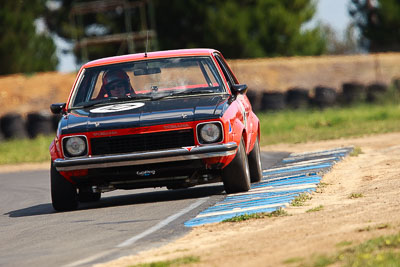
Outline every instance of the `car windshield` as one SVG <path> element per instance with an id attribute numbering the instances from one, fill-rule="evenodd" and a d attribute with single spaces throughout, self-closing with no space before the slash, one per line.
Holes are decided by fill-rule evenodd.
<path id="1" fill-rule="evenodd" d="M 158 59 L 154 59 L 143 61 L 137 61 L 98 67 L 88 68 L 84 71 L 72 98 L 70 108 L 88 107 L 113 102 L 117 102 L 142 99 L 156 100 L 167 97 L 179 97 L 183 95 L 196 95 L 201 94 L 224 93 L 225 90 L 217 70 L 210 57 L 200 56 L 202 57 L 179 57 Z"/>

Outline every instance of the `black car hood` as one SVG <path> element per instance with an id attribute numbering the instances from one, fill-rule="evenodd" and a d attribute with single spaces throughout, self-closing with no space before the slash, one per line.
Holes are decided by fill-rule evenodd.
<path id="1" fill-rule="evenodd" d="M 61 134 L 79 133 L 83 132 L 140 127 L 166 124 L 193 121 L 217 118 L 221 117 L 229 105 L 229 95 L 214 95 L 212 96 L 202 96 L 175 98 L 167 98 L 156 101 L 141 101 L 117 103 L 110 103 L 109 105 L 98 107 L 99 106 L 83 109 L 75 109 L 62 118 L 60 125 Z"/>

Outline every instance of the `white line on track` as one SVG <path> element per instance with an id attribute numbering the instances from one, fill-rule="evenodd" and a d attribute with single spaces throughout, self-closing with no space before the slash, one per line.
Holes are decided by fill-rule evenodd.
<path id="1" fill-rule="evenodd" d="M 108 256 L 115 252 L 116 249 L 112 249 L 112 250 L 101 252 L 97 254 L 91 256 L 87 258 L 80 260 L 74 262 L 63 266 L 64 267 L 77 267 L 83 265 L 87 265 L 87 264 L 92 262 L 102 257 Z"/>
<path id="2" fill-rule="evenodd" d="M 197 207 L 204 203 L 210 197 L 205 197 L 207 198 L 201 198 L 191 205 L 183 209 L 177 213 L 173 215 L 170 216 L 164 220 L 152 227 L 138 235 L 132 237 L 123 242 L 116 247 L 125 247 L 133 244 L 140 239 L 146 236 L 151 234 L 156 231 L 178 218 L 184 214 Z"/>
<path id="3" fill-rule="evenodd" d="M 81 260 L 65 265 L 63 267 L 75 267 L 87 264 L 106 256 L 110 255 L 116 251 L 119 248 L 125 247 L 133 244 L 140 239 L 155 232 L 186 213 L 199 206 L 205 202 L 210 198 L 205 196 L 205 198 L 201 198 L 189 206 L 183 209 L 175 214 L 170 216 L 156 225 L 152 227 L 138 235 L 132 237 L 128 239 L 114 248 L 107 251 L 102 252 Z"/>

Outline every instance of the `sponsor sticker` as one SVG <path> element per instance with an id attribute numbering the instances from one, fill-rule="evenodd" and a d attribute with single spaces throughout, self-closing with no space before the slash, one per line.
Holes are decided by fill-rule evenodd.
<path id="1" fill-rule="evenodd" d="M 97 108 L 90 110 L 91 113 L 108 113 L 124 111 L 134 109 L 140 108 L 146 104 L 142 102 L 134 102 L 136 103 L 131 103 L 115 104 Z"/>
<path id="2" fill-rule="evenodd" d="M 154 170 L 147 170 L 143 171 L 137 171 L 136 174 L 140 176 L 146 176 L 155 175 L 156 171 Z"/>

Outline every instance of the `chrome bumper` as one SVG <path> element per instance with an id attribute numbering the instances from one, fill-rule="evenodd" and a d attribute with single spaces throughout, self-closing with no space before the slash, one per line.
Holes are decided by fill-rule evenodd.
<path id="1" fill-rule="evenodd" d="M 237 144 L 233 142 L 229 142 L 231 143 L 210 145 L 196 146 L 191 149 L 183 148 L 134 153 L 99 156 L 91 156 L 83 158 L 76 158 L 58 159 L 54 160 L 54 165 L 57 171 L 66 171 L 86 169 L 101 168 L 125 166 L 148 164 L 168 162 L 209 158 L 216 157 L 228 156 L 236 153 L 237 148 Z"/>

